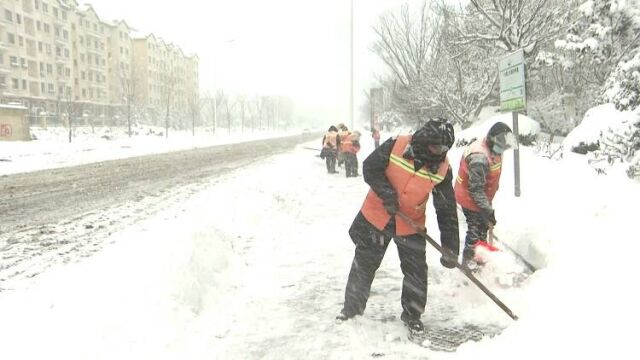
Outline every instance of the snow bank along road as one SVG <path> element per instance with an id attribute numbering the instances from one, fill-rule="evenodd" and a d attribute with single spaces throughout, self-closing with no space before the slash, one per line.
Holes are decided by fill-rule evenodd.
<path id="1" fill-rule="evenodd" d="M 211 178 L 244 166 L 271 155 L 290 149 L 295 145 L 318 138 L 320 134 L 307 134 L 281 138 L 255 141 L 102 162 L 79 166 L 0 176 L 0 291 L 11 287 L 10 281 L 26 277 L 33 277 L 55 262 L 67 262 L 82 256 L 88 256 L 102 247 L 101 241 L 112 232 L 125 227 L 161 209 L 163 203 L 179 201 L 198 191 Z"/>

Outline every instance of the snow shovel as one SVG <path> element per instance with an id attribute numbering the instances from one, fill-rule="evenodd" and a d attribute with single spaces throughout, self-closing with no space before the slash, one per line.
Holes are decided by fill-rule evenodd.
<path id="1" fill-rule="evenodd" d="M 516 315 L 482 283 L 470 272 L 470 269 L 457 262 L 456 263 L 456 267 L 472 282 L 492 300 L 508 315 L 514 320 L 518 320 L 518 316 Z M 416 232 L 424 237 L 426 241 L 442 254 L 444 255 L 442 247 L 426 233 L 426 230 L 419 226 L 410 218 L 405 214 L 398 211 L 397 215 L 411 226 Z"/>
<path id="2" fill-rule="evenodd" d="M 528 261 L 505 242 L 500 240 L 496 235 L 491 232 L 491 237 L 498 241 L 523 263 L 532 273 L 538 270 L 537 269 L 537 268 Z"/>

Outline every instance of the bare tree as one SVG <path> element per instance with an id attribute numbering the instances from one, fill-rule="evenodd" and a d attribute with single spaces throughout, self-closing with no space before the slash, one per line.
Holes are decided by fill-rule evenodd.
<path id="1" fill-rule="evenodd" d="M 541 42 L 557 37 L 565 29 L 567 12 L 560 2 L 549 0 L 470 0 L 470 5 L 467 12 L 463 14 L 462 21 L 455 24 L 459 34 L 459 42 L 464 45 L 476 43 L 483 43 L 498 47 L 508 52 L 523 48 L 526 54 L 534 53 Z"/>
<path id="2" fill-rule="evenodd" d="M 420 116 L 446 115 L 458 122 L 465 122 L 484 105 L 495 87 L 497 72 L 493 67 L 491 56 L 492 49 L 474 47 L 454 42 L 455 32 L 451 30 L 460 19 L 458 13 L 445 5 L 438 6 L 433 2 L 424 1 L 419 11 L 413 15 L 407 5 L 403 6 L 398 13 L 387 13 L 381 19 L 375 30 L 378 36 L 373 49 L 387 65 L 393 75 L 392 79 L 384 81 L 387 91 L 393 98 L 392 104 L 410 118 Z"/>
<path id="3" fill-rule="evenodd" d="M 379 56 L 392 72 L 396 80 L 405 88 L 409 88 L 421 81 L 430 57 L 433 53 L 439 27 L 440 18 L 436 16 L 431 7 L 424 0 L 419 13 L 414 20 L 408 5 L 403 5 L 399 13 L 388 12 L 381 17 L 378 24 L 374 28 L 377 38 L 373 45 L 372 50 Z"/>
<path id="4" fill-rule="evenodd" d="M 64 103 L 64 116 L 66 116 L 68 121 L 68 138 L 70 144 L 73 136 L 73 130 L 75 123 L 75 119 L 84 115 L 84 104 L 80 102 L 73 102 L 73 95 L 71 90 L 68 86 L 65 92 L 59 96 L 59 99 L 63 99 Z M 62 110 L 62 107 L 59 109 Z"/>
<path id="5" fill-rule="evenodd" d="M 131 123 L 132 106 L 134 106 L 135 99 L 136 85 L 136 80 L 134 77 L 132 72 L 125 73 L 124 69 L 121 68 L 121 85 L 122 91 L 123 101 L 126 105 L 127 109 L 127 115 L 128 135 L 130 138 L 132 134 Z"/>
<path id="6" fill-rule="evenodd" d="M 164 94 L 163 98 L 165 102 L 165 106 L 166 110 L 165 115 L 165 137 L 168 138 L 169 126 L 171 110 L 171 104 L 172 106 L 177 80 L 175 74 L 172 70 L 170 73 L 163 75 L 163 88 Z"/>
<path id="7" fill-rule="evenodd" d="M 228 127 L 228 131 L 229 135 L 231 133 L 232 123 L 232 117 L 233 111 L 236 105 L 236 102 L 232 101 L 231 100 L 229 96 L 226 96 L 225 99 L 224 104 Z"/>

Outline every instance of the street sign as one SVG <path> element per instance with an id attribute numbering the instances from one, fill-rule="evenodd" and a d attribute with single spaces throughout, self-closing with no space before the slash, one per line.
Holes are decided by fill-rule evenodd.
<path id="1" fill-rule="evenodd" d="M 371 114 L 370 125 L 372 130 L 377 126 L 379 131 L 380 129 L 381 131 L 379 121 L 381 116 L 384 110 L 384 97 L 383 88 L 370 88 L 370 98 Z"/>
<path id="2" fill-rule="evenodd" d="M 500 91 L 500 102 L 502 111 L 518 111 L 526 108 L 525 83 L 525 70 L 524 53 L 522 49 L 519 50 L 506 56 L 499 61 Z"/>

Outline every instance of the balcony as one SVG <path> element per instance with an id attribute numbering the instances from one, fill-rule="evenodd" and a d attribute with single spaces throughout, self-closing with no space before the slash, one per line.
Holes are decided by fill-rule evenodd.
<path id="1" fill-rule="evenodd" d="M 103 54 L 103 53 L 100 49 L 96 49 L 93 47 L 88 46 L 87 48 L 86 46 L 86 51 L 90 53 L 95 54 L 102 56 Z"/>
<path id="2" fill-rule="evenodd" d="M 55 41 L 56 44 L 65 45 L 69 45 L 70 42 L 61 37 L 55 37 L 54 41 Z"/>

